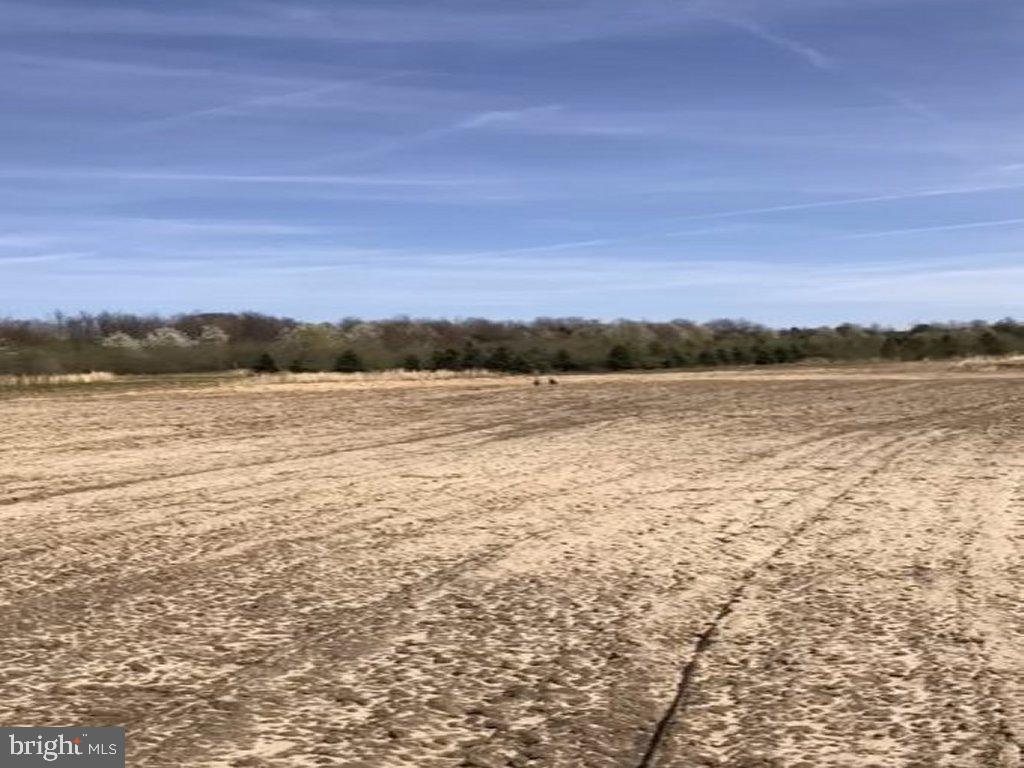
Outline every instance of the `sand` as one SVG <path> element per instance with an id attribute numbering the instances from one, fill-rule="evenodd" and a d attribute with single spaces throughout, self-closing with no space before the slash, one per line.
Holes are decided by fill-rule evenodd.
<path id="1" fill-rule="evenodd" d="M 0 401 L 0 723 L 7 725 L 119 724 L 126 726 L 130 766 L 239 766 L 663 768 L 698 766 L 1015 768 L 1024 742 L 1024 374 L 922 365 L 570 377 L 536 388 L 529 378 L 387 382 L 186 382 L 20 393 Z"/>

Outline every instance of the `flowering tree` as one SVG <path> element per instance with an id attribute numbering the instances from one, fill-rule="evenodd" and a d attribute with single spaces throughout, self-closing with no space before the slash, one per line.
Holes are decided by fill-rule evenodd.
<path id="1" fill-rule="evenodd" d="M 119 331 L 108 335 L 101 340 L 101 345 L 104 347 L 118 349 L 140 349 L 141 343 L 139 340 L 122 331 Z"/>
<path id="2" fill-rule="evenodd" d="M 147 347 L 160 347 L 183 348 L 193 346 L 194 342 L 185 334 L 171 327 L 161 327 L 155 329 L 146 336 L 143 343 Z"/>
<path id="3" fill-rule="evenodd" d="M 204 325 L 200 332 L 199 339 L 199 343 L 205 345 L 222 346 L 228 344 L 230 338 L 227 333 L 217 326 L 211 325 Z"/>

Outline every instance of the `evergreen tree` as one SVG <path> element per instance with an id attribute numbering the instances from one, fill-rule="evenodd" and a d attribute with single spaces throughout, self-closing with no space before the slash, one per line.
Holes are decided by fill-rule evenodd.
<path id="1" fill-rule="evenodd" d="M 945 358 L 955 357 L 959 352 L 959 347 L 952 335 L 948 333 L 944 333 L 933 343 L 934 353 L 936 357 Z"/>
<path id="2" fill-rule="evenodd" d="M 717 363 L 716 357 L 711 350 L 705 349 L 698 354 L 697 359 L 698 364 L 702 366 L 715 366 Z"/>
<path id="3" fill-rule="evenodd" d="M 1010 334 L 1019 337 L 1024 335 L 1024 324 L 1018 322 L 1011 317 L 1006 317 L 996 322 L 992 325 L 993 329 L 1001 333 Z"/>
<path id="4" fill-rule="evenodd" d="M 666 349 L 664 344 L 658 340 L 652 340 L 647 346 L 647 353 L 650 357 L 659 358 L 666 354 Z"/>
<path id="5" fill-rule="evenodd" d="M 519 353 L 512 355 L 507 368 L 508 372 L 515 373 L 530 373 L 534 371 L 534 368 L 526 357 Z"/>
<path id="6" fill-rule="evenodd" d="M 1005 354 L 1007 350 L 1006 346 L 998 336 L 990 330 L 985 330 L 980 335 L 978 339 L 979 345 L 981 350 L 984 355 L 991 355 L 993 356 Z"/>
<path id="7" fill-rule="evenodd" d="M 686 367 L 694 364 L 694 359 L 688 352 L 677 349 L 672 349 L 668 357 L 669 367 Z"/>
<path id="8" fill-rule="evenodd" d="M 334 368 L 334 372 L 349 373 L 364 371 L 365 367 L 359 355 L 351 349 L 347 349 L 340 353 L 335 361 Z"/>
<path id="9" fill-rule="evenodd" d="M 485 362 L 485 367 L 491 370 L 498 371 L 511 371 L 512 357 L 507 347 L 503 346 L 498 346 L 490 353 Z"/>
<path id="10" fill-rule="evenodd" d="M 460 363 L 462 368 L 469 369 L 474 369 L 483 367 L 484 360 L 481 351 L 474 345 L 472 341 L 467 341 L 462 351 Z"/>
<path id="11" fill-rule="evenodd" d="M 901 345 L 898 339 L 893 336 L 888 336 L 884 341 L 880 350 L 880 354 L 884 359 L 895 360 L 901 358 Z"/>
<path id="12" fill-rule="evenodd" d="M 432 354 L 432 368 L 435 370 L 443 369 L 444 370 L 458 370 L 461 368 L 460 363 L 460 356 L 457 350 L 450 348 L 442 350 L 435 350 Z"/>
<path id="13" fill-rule="evenodd" d="M 576 366 L 569 352 L 565 348 L 560 348 L 555 353 L 552 359 L 552 369 L 559 371 L 567 371 L 574 370 Z"/>
<path id="14" fill-rule="evenodd" d="M 757 365 L 766 365 L 775 362 L 774 358 L 770 350 L 765 345 L 760 345 L 754 349 L 754 363 Z"/>
<path id="15" fill-rule="evenodd" d="M 901 358 L 905 360 L 918 360 L 923 359 L 926 355 L 926 341 L 924 337 L 917 335 L 909 335 L 903 339 L 901 346 Z"/>
<path id="16" fill-rule="evenodd" d="M 609 351 L 607 359 L 607 367 L 611 370 L 627 370 L 633 368 L 635 364 L 632 354 L 628 347 L 622 344 L 615 344 Z"/>
<path id="17" fill-rule="evenodd" d="M 279 368 L 271 355 L 267 352 L 263 352 L 259 357 L 255 363 L 251 367 L 251 371 L 259 373 L 271 373 L 278 372 Z"/>
<path id="18" fill-rule="evenodd" d="M 772 330 L 747 321 L 717 320 L 702 325 L 681 320 L 664 323 L 621 321 L 603 323 L 575 318 L 542 318 L 529 322 L 409 320 L 366 321 L 348 317 L 336 323 L 303 323 L 251 313 L 196 313 L 171 317 L 140 316 L 109 312 L 75 317 L 58 315 L 52 320 L 18 320 L 0 317 L 0 373 L 22 373 L 43 370 L 109 369 L 121 373 L 150 373 L 228 369 L 240 362 L 258 372 L 290 369 L 295 370 L 331 370 L 335 356 L 350 345 L 374 360 L 405 361 L 407 367 L 460 369 L 484 364 L 498 371 L 602 368 L 674 367 L 698 363 L 704 366 L 789 362 L 815 357 L 839 361 L 865 360 L 881 356 L 890 361 L 946 358 L 972 354 L 997 355 L 1024 350 L 1024 323 L 1009 318 L 993 323 L 921 323 L 908 330 L 849 324 L 827 327 Z M 438 353 L 430 355 L 429 339 L 445 339 Z"/>

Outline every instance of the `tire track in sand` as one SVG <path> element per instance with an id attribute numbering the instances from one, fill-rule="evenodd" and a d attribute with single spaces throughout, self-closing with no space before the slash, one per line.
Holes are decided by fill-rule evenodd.
<path id="1" fill-rule="evenodd" d="M 635 768 L 656 768 L 661 750 L 670 733 L 678 730 L 678 722 L 685 712 L 688 698 L 698 674 L 701 661 L 720 634 L 720 628 L 744 597 L 748 587 L 768 565 L 796 543 L 807 530 L 826 517 L 830 510 L 851 492 L 868 483 L 903 454 L 904 448 L 915 443 L 928 443 L 927 439 L 921 440 L 920 433 L 909 437 L 897 437 L 885 446 L 886 454 L 882 461 L 828 499 L 825 504 L 798 523 L 780 544 L 766 556 L 744 571 L 728 598 L 711 618 L 705 628 L 697 637 L 688 659 L 681 670 L 674 694 L 662 716 L 657 722 Z"/>

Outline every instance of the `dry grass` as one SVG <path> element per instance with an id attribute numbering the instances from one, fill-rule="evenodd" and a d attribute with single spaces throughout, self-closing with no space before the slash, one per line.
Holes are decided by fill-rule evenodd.
<path id="1" fill-rule="evenodd" d="M 255 374 L 255 378 L 262 383 L 306 383 L 337 382 L 364 383 L 398 381 L 431 381 L 457 379 L 495 378 L 504 375 L 487 369 L 472 369 L 460 371 L 441 370 L 431 371 L 420 371 L 400 369 L 382 371 L 346 373 L 330 372 L 312 372 L 296 373 L 284 372 L 269 374 Z"/>
<path id="2" fill-rule="evenodd" d="M 953 368 L 968 370 L 1024 370 L 1024 354 L 1013 354 L 1002 356 L 977 356 L 964 359 L 954 363 Z"/>
<path id="3" fill-rule="evenodd" d="M 87 373 L 63 374 L 19 375 L 12 375 L 0 376 L 0 387 L 23 387 L 97 383 L 113 381 L 117 378 L 115 374 L 108 372 L 91 372 Z"/>
<path id="4" fill-rule="evenodd" d="M 472 381 L 482 386 L 500 386 L 514 381 L 516 377 L 483 369 L 476 369 L 461 371 L 417 371 L 395 369 L 384 371 L 347 373 L 329 372 L 254 374 L 242 379 L 222 381 L 221 388 L 236 391 L 248 390 L 271 390 L 277 393 L 332 389 L 353 390 L 376 389 L 382 390 L 441 386 L 445 387 L 460 386 Z"/>

